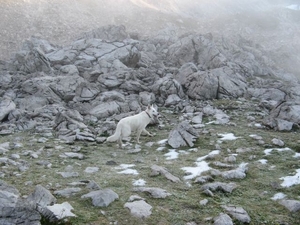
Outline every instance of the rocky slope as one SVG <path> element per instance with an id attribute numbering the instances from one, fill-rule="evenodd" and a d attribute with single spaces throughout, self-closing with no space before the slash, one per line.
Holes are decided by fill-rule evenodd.
<path id="1" fill-rule="evenodd" d="M 300 121 L 300 83 L 288 67 L 282 68 L 283 59 L 277 54 L 285 54 L 286 48 L 279 52 L 280 45 L 274 45 L 279 39 L 269 39 L 278 29 L 284 32 L 279 38 L 288 37 L 293 49 L 291 56 L 297 52 L 297 24 L 289 23 L 299 15 L 288 13 L 283 7 L 268 15 L 269 21 L 264 17 L 255 17 L 258 22 L 252 22 L 253 17 L 241 16 L 234 20 L 226 14 L 220 16 L 228 27 L 213 18 L 199 24 L 199 15 L 181 15 L 179 9 L 184 5 L 172 5 L 173 12 L 168 11 L 170 2 L 140 1 L 120 1 L 120 5 L 125 4 L 123 10 L 105 5 L 116 18 L 129 26 L 119 25 L 98 26 L 110 21 L 112 17 L 94 18 L 87 28 L 91 28 L 96 24 L 98 28 L 84 32 L 77 31 L 86 25 L 82 17 L 60 17 L 60 23 L 67 26 L 57 26 L 57 20 L 49 20 L 49 16 L 56 17 L 66 8 L 54 0 L 48 8 L 42 2 L 30 1 L 14 3 L 4 2 L 6 13 L 0 15 L 8 25 L 2 31 L 5 37 L 12 40 L 13 30 L 28 26 L 27 32 L 14 36 L 16 41 L 22 39 L 28 34 L 42 33 L 45 38 L 38 35 L 28 38 L 10 58 L 0 61 L 0 132 L 1 174 L 0 194 L 1 222 L 8 224 L 41 224 L 41 216 L 53 221 L 60 220 L 65 217 L 74 217 L 70 203 L 58 201 L 73 197 L 71 204 L 76 206 L 75 211 L 83 216 L 83 220 L 73 219 L 75 225 L 96 220 L 87 218 L 89 213 L 77 198 L 80 192 L 80 199 L 92 199 L 92 207 L 113 207 L 106 210 L 114 216 L 103 215 L 104 224 L 112 223 L 114 218 L 122 225 L 123 210 L 119 217 L 120 204 L 132 213 L 125 212 L 126 219 L 137 224 L 135 217 L 148 218 L 152 224 L 187 221 L 191 224 L 212 223 L 217 224 L 237 222 L 258 224 L 264 220 L 250 198 L 257 199 L 257 195 L 248 190 L 249 180 L 254 181 L 254 192 L 270 197 L 268 193 L 279 194 L 281 199 L 275 207 L 278 212 L 282 204 L 292 216 L 287 216 L 286 210 L 273 220 L 270 210 L 264 215 L 272 222 L 294 223 L 298 221 L 299 202 L 293 188 L 286 191 L 287 197 L 275 192 L 280 185 L 278 179 L 283 179 L 282 188 L 289 187 L 286 176 L 288 172 L 295 175 L 290 178 L 297 181 L 299 154 L 298 138 Z M 155 130 L 159 135 L 140 146 L 133 146 L 130 140 L 126 142 L 125 151 L 103 142 L 114 131 L 117 121 L 126 116 L 140 112 L 148 104 L 155 104 L 162 113 L 161 120 L 152 122 L 162 131 Z M 139 175 L 132 167 L 138 167 L 145 178 L 145 168 L 151 170 L 150 177 L 163 176 L 169 181 L 161 183 L 155 179 L 149 179 L 149 187 L 140 179 L 135 181 L 139 187 L 134 189 L 124 174 Z M 200 206 L 191 199 L 197 199 L 203 207 L 211 202 L 203 211 L 206 217 L 200 216 L 193 220 L 194 209 Z M 169 198 L 174 192 L 177 197 L 167 202 L 174 208 L 175 215 L 163 202 L 150 201 L 153 198 Z M 131 191 L 150 194 L 150 199 L 134 196 L 123 200 Z M 89 13 L 97 8 L 94 1 L 90 1 L 84 15 L 90 19 Z M 201 197 L 207 195 L 209 199 L 199 199 L 199 190 L 191 185 L 190 180 L 201 184 Z M 179 207 L 188 205 L 187 213 L 180 214 L 183 218 L 175 219 Z M 141 4 L 144 8 L 139 13 L 145 20 L 132 23 Z M 23 22 L 15 26 L 12 12 L 18 13 Z M 290 152 L 274 159 L 271 152 Z M 132 17 L 119 16 L 124 10 L 134 13 Z M 242 218 L 237 216 L 228 201 L 232 201 Z M 258 6 L 255 12 L 259 13 L 270 1 Z M 31 19 L 38 14 L 39 24 L 33 24 Z M 179 196 L 185 196 L 186 189 L 194 198 L 183 197 L 183 202 Z M 226 6 L 209 2 L 213 9 Z M 35 12 L 26 10 L 36 6 L 40 4 Z M 121 200 L 115 206 L 110 206 L 117 198 Z M 253 40 L 253 33 L 258 31 L 259 37 Z M 70 27 L 67 19 L 72 19 L 74 27 Z M 264 167 L 266 160 L 270 160 L 271 166 Z M 105 169 L 99 173 L 98 162 Z M 134 154 L 138 154 L 134 162 L 141 165 L 132 164 Z M 270 198 L 261 204 L 270 205 Z M 250 199 L 240 198 L 241 192 Z M 76 3 L 70 9 L 81 8 Z M 222 204 L 217 203 L 216 198 L 222 198 Z M 175 189 L 169 180 L 178 184 Z M 6 45 L 13 49 L 17 49 L 16 45 Z M 225 200 L 219 190 L 226 193 Z M 171 18 L 172 24 L 164 26 Z M 167 222 L 160 219 L 165 217 L 169 218 Z M 231 140 L 236 140 L 233 144 L 227 144 Z M 98 215 L 92 208 L 92 215 Z M 168 169 L 175 171 L 174 176 Z M 61 175 L 65 180 L 57 179 Z M 156 211 L 152 215 L 152 206 Z M 43 27 L 46 22 L 50 27 Z M 265 188 L 270 183 L 272 188 Z M 67 183 L 68 179 L 75 183 Z"/>
<path id="2" fill-rule="evenodd" d="M 232 125 L 230 118 L 240 115 L 234 110 L 230 117 L 221 109 L 243 109 L 241 106 L 232 106 L 236 99 L 247 106 L 248 111 L 246 120 L 252 121 L 250 126 L 274 129 L 278 131 L 291 131 L 298 132 L 300 121 L 300 84 L 295 78 L 286 76 L 268 56 L 265 50 L 241 37 L 238 43 L 233 43 L 225 38 L 219 38 L 212 35 L 192 32 L 177 36 L 176 29 L 168 28 L 160 31 L 148 38 L 141 38 L 137 35 L 130 35 L 124 26 L 106 26 L 83 34 L 82 37 L 62 47 L 54 45 L 46 40 L 34 36 L 24 43 L 22 49 L 13 56 L 11 60 L 1 62 L 0 78 L 1 92 L 0 117 L 1 121 L 0 134 L 4 137 L 20 131 L 33 132 L 45 137 L 55 137 L 67 144 L 82 142 L 98 143 L 101 147 L 112 149 L 103 144 L 105 137 L 113 132 L 116 126 L 115 122 L 125 116 L 140 112 L 146 105 L 155 104 L 161 109 L 187 113 L 180 119 L 186 121 L 170 133 L 168 144 L 176 149 L 169 149 L 167 160 L 174 159 L 174 154 L 178 155 L 177 148 L 184 146 L 194 147 L 194 143 L 203 127 L 202 116 L 206 116 L 216 118 L 207 124 Z M 9 225 L 20 221 L 39 224 L 42 215 L 51 220 L 59 220 L 62 212 L 68 212 L 66 216 L 75 216 L 71 213 L 72 207 L 68 202 L 49 207 L 56 201 L 46 188 L 37 186 L 33 194 L 25 200 L 21 199 L 18 190 L 6 183 L 2 183 L 3 200 L 13 198 L 9 212 L 6 211 L 6 203 L 3 204 L 2 217 Z M 13 154 L 9 158 L 5 157 L 1 158 L 4 168 L 9 169 L 1 174 L 5 180 L 15 167 L 28 174 L 30 163 L 19 158 L 22 153 L 35 159 L 39 158 L 39 154 L 51 154 L 42 149 Z M 224 155 L 224 161 L 213 163 L 217 167 L 232 168 L 228 171 L 218 172 L 214 170 L 213 174 L 221 179 L 244 179 L 249 168 L 242 162 L 238 165 L 227 165 L 229 155 Z M 94 206 L 106 207 L 120 196 L 109 188 L 104 190 L 92 183 L 97 186 L 96 190 L 81 196 L 92 199 Z M 202 186 L 202 191 L 213 198 L 215 189 L 231 193 L 237 186 L 231 183 L 228 184 L 220 181 Z M 139 202 L 124 204 L 135 216 L 148 217 L 152 208 L 139 197 Z M 168 197 L 170 193 L 160 188 L 142 187 L 133 191 L 150 193 L 155 198 Z M 62 154 L 59 158 L 83 159 L 84 155 L 73 149 Z M 293 212 L 298 211 L 299 200 L 286 199 L 281 203 Z M 65 178 L 80 176 L 70 164 L 64 171 L 56 171 Z M 57 191 L 56 195 L 68 196 L 83 190 L 77 188 Z M 216 99 L 229 101 L 219 109 L 211 106 L 209 101 Z M 201 172 L 193 176 L 193 167 L 182 167 L 187 173 L 184 179 L 190 179 L 200 176 Z M 160 168 L 154 174 L 164 174 L 176 181 L 181 178 L 172 177 L 165 168 Z M 13 142 L 9 140 L 2 148 L 2 155 L 8 153 Z M 246 216 L 239 220 L 249 223 L 251 219 L 242 207 L 238 209 Z M 231 220 L 228 215 L 219 214 L 215 221 Z M 259 115 L 260 123 L 255 122 L 256 118 L 250 115 L 251 109 L 259 111 L 253 115 Z M 142 149 L 129 147 L 129 154 L 139 153 Z M 51 161 L 39 162 L 51 170 Z M 232 214 L 230 205 L 225 205 L 225 212 Z M 282 146 L 281 140 L 275 139 L 272 144 Z M 207 163 L 200 160 L 196 163 L 207 168 Z M 263 139 L 250 134 L 264 146 Z M 143 207 L 146 211 L 135 213 L 136 208 Z M 236 118 L 242 128 L 248 125 Z M 167 126 L 174 128 L 178 120 L 171 123 Z M 44 202 L 36 211 L 36 202 Z M 88 165 L 87 171 L 98 169 Z M 33 220 L 28 222 L 20 214 Z M 189 127 L 189 121 L 193 122 L 193 127 Z M 165 124 L 159 124 L 162 129 Z M 201 143 L 195 145 L 201 148 Z M 58 208 L 62 210 L 55 214 Z M 208 134 L 204 129 L 203 134 Z"/>
<path id="3" fill-rule="evenodd" d="M 277 0 L 273 1 L 241 0 L 203 1 L 199 2 L 174 0 L 152 1 L 133 1 L 128 0 L 108 1 L 104 0 L 98 1 L 91 0 L 87 1 L 78 0 L 74 1 L 60 1 L 56 0 L 50 1 L 31 0 L 27 1 L 19 0 L 1 2 L 0 25 L 0 47 L 1 51 L 0 58 L 5 59 L 9 58 L 13 52 L 20 49 L 20 43 L 33 35 L 37 35 L 56 44 L 66 44 L 77 38 L 82 32 L 86 32 L 105 25 L 125 25 L 128 32 L 143 35 L 149 35 L 168 26 L 177 27 L 179 33 L 194 31 L 204 34 L 209 32 L 216 36 L 224 36 L 233 42 L 237 43 L 241 37 L 261 45 L 267 53 L 279 66 L 299 76 L 299 38 L 299 11 L 287 7 L 298 3 L 294 1 Z"/>

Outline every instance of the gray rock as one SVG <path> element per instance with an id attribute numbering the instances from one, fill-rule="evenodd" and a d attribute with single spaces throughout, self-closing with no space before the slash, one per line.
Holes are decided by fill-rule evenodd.
<path id="1" fill-rule="evenodd" d="M 10 112 L 16 109 L 16 105 L 11 99 L 7 98 L 0 98 L 0 121 L 1 121 L 6 117 L 7 117 Z"/>
<path id="2" fill-rule="evenodd" d="M 22 199 L 20 198 L 18 190 L 12 186 L 8 185 L 8 184 L 1 180 L 0 181 L 0 200 L 1 198 L 0 205 L 0 224 L 6 224 L 10 225 L 19 224 L 25 224 L 40 225 L 41 218 L 40 213 L 36 209 L 36 203 L 29 201 L 26 199 Z"/>
<path id="3" fill-rule="evenodd" d="M 225 213 L 221 213 L 216 217 L 214 219 L 214 225 L 233 225 L 232 219 L 226 214 Z"/>
<path id="4" fill-rule="evenodd" d="M 89 173 L 90 174 L 95 173 L 99 171 L 99 167 L 87 167 L 84 171 L 85 173 Z"/>
<path id="5" fill-rule="evenodd" d="M 222 172 L 222 177 L 226 179 L 242 179 L 246 177 L 246 173 L 248 169 L 247 164 L 249 163 L 241 163 L 238 168 L 233 170 Z"/>
<path id="6" fill-rule="evenodd" d="M 165 198 L 171 195 L 171 194 L 166 191 L 166 190 L 160 188 L 150 187 L 136 187 L 138 188 L 134 188 L 133 191 L 138 192 L 146 192 L 150 194 L 153 198 Z"/>
<path id="7" fill-rule="evenodd" d="M 282 127 L 292 128 L 291 123 L 294 125 L 300 124 L 300 106 L 299 102 L 295 101 L 285 101 L 287 102 L 283 102 L 276 107 L 273 108 L 270 112 L 268 116 L 264 118 L 263 124 L 269 127 L 273 128 L 277 130 L 282 129 Z"/>
<path id="8" fill-rule="evenodd" d="M 169 180 L 172 180 L 170 181 L 177 183 L 182 181 L 177 177 L 176 177 L 169 172 L 168 172 L 166 168 L 155 165 L 154 165 L 152 166 L 151 167 L 151 172 L 150 176 L 156 176 L 160 174 L 164 176 Z"/>
<path id="9" fill-rule="evenodd" d="M 282 147 L 285 145 L 283 141 L 279 139 L 275 138 L 274 138 L 271 140 L 274 145 Z"/>
<path id="10" fill-rule="evenodd" d="M 64 178 L 77 177 L 79 176 L 79 173 L 77 172 L 56 172 L 59 174 Z"/>
<path id="11" fill-rule="evenodd" d="M 199 114 L 193 117 L 192 119 L 192 123 L 199 124 L 203 123 L 202 122 L 203 113 L 199 113 Z"/>
<path id="12" fill-rule="evenodd" d="M 54 191 L 54 194 L 60 196 L 68 198 L 73 195 L 75 195 L 82 190 L 80 189 L 82 188 L 64 188 L 66 189 Z"/>
<path id="13" fill-rule="evenodd" d="M 213 178 L 210 176 L 199 176 L 201 177 L 197 177 L 194 182 L 197 183 L 202 183 L 200 184 L 206 183 L 210 181 L 213 181 Z"/>
<path id="14" fill-rule="evenodd" d="M 293 127 L 294 123 L 292 122 L 290 122 L 286 120 L 278 119 L 279 118 L 275 119 L 276 123 L 277 130 L 280 131 L 291 131 Z"/>
<path id="15" fill-rule="evenodd" d="M 93 191 L 89 193 L 82 196 L 80 197 L 83 198 L 91 198 L 94 206 L 102 207 L 106 207 L 112 203 L 114 201 L 119 198 L 118 194 L 117 194 L 113 191 L 110 189 L 102 189 L 104 190 Z"/>
<path id="16" fill-rule="evenodd" d="M 71 158 L 82 159 L 84 158 L 83 154 L 79 153 L 71 152 L 64 152 L 64 153 L 60 155 L 60 157 L 65 158 Z"/>
<path id="17" fill-rule="evenodd" d="M 300 201 L 294 200 L 290 200 L 284 199 L 278 202 L 280 203 L 280 204 L 284 206 L 291 212 L 296 212 L 300 211 Z"/>
<path id="18" fill-rule="evenodd" d="M 153 213 L 151 212 L 152 206 L 147 203 L 143 200 L 137 200 L 139 201 L 129 202 L 125 203 L 124 207 L 129 209 L 131 214 L 136 217 L 141 218 L 146 218 L 148 217 Z"/>
<path id="19" fill-rule="evenodd" d="M 236 190 L 237 186 L 235 183 L 225 183 L 219 182 L 215 182 L 213 183 L 209 183 L 202 186 L 201 189 L 203 191 L 208 190 L 215 191 L 219 191 L 219 190 L 224 192 L 231 193 L 235 188 Z"/>
<path id="20" fill-rule="evenodd" d="M 242 207 L 232 206 L 222 206 L 226 211 L 228 213 L 234 217 L 236 219 L 243 223 L 250 223 L 251 221 L 251 220 L 248 214 Z"/>
<path id="21" fill-rule="evenodd" d="M 37 185 L 35 188 L 34 192 L 27 197 L 27 200 L 32 202 L 36 203 L 39 210 L 40 211 L 48 205 L 52 205 L 52 204 L 56 203 L 57 199 L 51 194 L 49 190 L 48 190 L 42 186 L 41 185 Z"/>
<path id="22" fill-rule="evenodd" d="M 193 128 L 187 121 L 184 121 L 177 125 L 170 133 L 168 139 L 168 144 L 174 148 L 178 148 L 183 146 L 187 146 L 192 147 L 194 146 L 194 143 L 193 143 L 199 135 L 198 131 Z"/>

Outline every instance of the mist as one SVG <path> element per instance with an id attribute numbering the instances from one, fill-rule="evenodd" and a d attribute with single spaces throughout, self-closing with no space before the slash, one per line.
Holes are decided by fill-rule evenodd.
<path id="1" fill-rule="evenodd" d="M 162 29 L 170 28 L 176 30 L 178 35 L 188 32 L 212 33 L 215 38 L 224 37 L 231 41 L 237 41 L 241 37 L 257 44 L 266 51 L 279 67 L 300 77 L 300 35 L 300 18 L 299 1 L 287 0 L 201 0 L 197 1 L 189 0 L 70 0 L 62 1 L 58 0 L 0 0 L 0 50 L 0 59 L 6 60 L 15 52 L 19 50 L 22 42 L 33 35 L 42 37 L 57 45 L 64 45 L 78 38 L 84 33 L 105 25 L 124 25 L 129 33 L 137 35 L 141 38 L 147 38 Z"/>

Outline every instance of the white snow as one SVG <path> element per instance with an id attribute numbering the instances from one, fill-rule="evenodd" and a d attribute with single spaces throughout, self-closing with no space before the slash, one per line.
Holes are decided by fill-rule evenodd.
<path id="1" fill-rule="evenodd" d="M 291 176 L 281 177 L 280 180 L 283 180 L 283 184 L 282 182 L 281 186 L 286 187 L 290 187 L 297 184 L 300 184 L 300 169 L 297 169 L 296 172 L 297 173 L 293 176 Z"/>
<path id="2" fill-rule="evenodd" d="M 124 170 L 117 173 L 124 174 L 128 174 L 137 175 L 139 174 L 137 170 L 133 169 L 130 169 L 130 168 L 135 166 L 135 164 L 121 164 L 117 167 L 114 168 L 118 170 Z"/>
<path id="3" fill-rule="evenodd" d="M 300 153 L 294 153 L 296 154 L 292 157 L 296 158 L 300 158 Z"/>
<path id="4" fill-rule="evenodd" d="M 133 186 L 145 186 L 146 182 L 144 179 L 140 179 L 136 180 L 133 180 Z"/>
<path id="5" fill-rule="evenodd" d="M 166 160 L 172 160 L 178 158 L 179 153 L 175 151 L 177 150 L 174 149 L 170 149 L 168 153 L 164 154 L 166 156 Z"/>
<path id="6" fill-rule="evenodd" d="M 280 200 L 285 198 L 287 196 L 285 194 L 280 192 L 281 193 L 277 193 L 270 199 L 275 200 Z"/>
<path id="7" fill-rule="evenodd" d="M 168 139 L 164 139 L 159 141 L 156 143 L 159 145 L 165 145 L 167 143 Z"/>
<path id="8" fill-rule="evenodd" d="M 127 169 L 135 166 L 135 164 L 121 164 L 117 167 L 114 168 L 119 170 L 122 169 Z"/>
<path id="9" fill-rule="evenodd" d="M 217 155 L 220 153 L 220 150 L 214 150 L 212 151 L 207 155 L 200 157 L 197 159 L 197 162 L 199 162 L 207 158 L 208 156 Z"/>
<path id="10" fill-rule="evenodd" d="M 166 148 L 163 146 L 159 147 L 155 150 L 160 151 L 162 151 Z"/>
<path id="11" fill-rule="evenodd" d="M 133 169 L 128 169 L 118 172 L 120 174 L 125 174 L 130 175 L 128 174 L 137 175 L 140 174 L 136 171 L 138 170 Z"/>
<path id="12" fill-rule="evenodd" d="M 68 217 L 75 217 L 77 216 L 70 211 L 74 209 L 73 208 L 68 202 L 65 202 L 61 204 L 55 204 L 51 206 L 47 206 L 48 209 L 55 215 L 58 220 Z"/>
<path id="13" fill-rule="evenodd" d="M 201 175 L 201 173 L 207 171 L 211 169 L 208 164 L 207 162 L 203 161 L 199 162 L 196 162 L 196 167 L 185 167 L 181 168 L 183 170 L 190 175 L 183 176 L 185 177 L 183 178 L 187 180 L 189 179 L 192 179 L 196 177 Z"/>
<path id="14" fill-rule="evenodd" d="M 285 148 L 281 148 L 267 149 L 264 150 L 265 155 L 270 155 L 273 150 L 275 150 L 279 152 L 286 151 L 290 151 L 291 149 L 287 147 Z"/>
<path id="15" fill-rule="evenodd" d="M 223 138 L 221 138 L 219 139 L 223 141 L 226 140 L 235 140 L 239 138 L 240 137 L 236 137 L 233 133 L 228 133 L 224 134 L 217 134 Z"/>
<path id="16" fill-rule="evenodd" d="M 261 159 L 257 161 L 260 162 L 262 164 L 267 164 L 268 160 L 264 159 Z"/>

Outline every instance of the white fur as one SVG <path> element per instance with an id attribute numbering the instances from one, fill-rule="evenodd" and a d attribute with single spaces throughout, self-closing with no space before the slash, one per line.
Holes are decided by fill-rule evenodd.
<path id="1" fill-rule="evenodd" d="M 148 106 L 146 110 L 136 115 L 127 117 L 120 120 L 117 125 L 115 133 L 111 136 L 107 138 L 107 141 L 110 142 L 118 141 L 120 148 L 122 147 L 122 138 L 130 136 L 131 132 L 136 131 L 137 133 L 137 143 L 140 143 L 139 139 L 142 132 L 150 136 L 152 136 L 145 128 L 151 121 L 153 119 L 158 116 L 158 113 L 153 106 Z"/>

